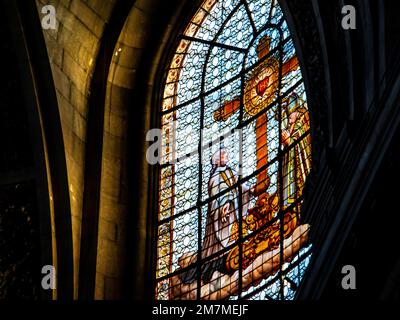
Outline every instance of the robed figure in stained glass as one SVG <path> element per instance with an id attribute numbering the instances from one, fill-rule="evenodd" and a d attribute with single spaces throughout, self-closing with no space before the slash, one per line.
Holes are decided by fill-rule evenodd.
<path id="1" fill-rule="evenodd" d="M 208 185 L 208 196 L 213 199 L 208 204 L 205 233 L 204 240 L 202 244 L 202 260 L 214 255 L 214 258 L 204 263 L 202 269 L 202 278 L 205 283 L 210 282 L 214 272 L 218 271 L 222 273 L 231 273 L 225 268 L 226 263 L 227 253 L 218 255 L 222 250 L 232 244 L 238 239 L 239 199 L 239 194 L 237 185 L 237 176 L 235 172 L 229 165 L 229 154 L 225 148 L 222 148 L 213 155 L 211 160 L 212 168 Z M 252 190 L 242 183 L 242 212 L 245 217 L 247 212 Z M 196 270 L 192 269 L 181 276 L 183 282 L 190 285 L 196 278 Z M 189 263 L 193 263 L 197 260 L 194 255 Z"/>
<path id="2" fill-rule="evenodd" d="M 282 166 L 283 174 L 283 199 L 286 206 L 291 204 L 297 200 L 302 194 L 304 184 L 307 176 L 311 169 L 311 140 L 308 132 L 310 128 L 310 122 L 308 112 L 302 99 L 296 94 L 292 93 L 284 102 L 284 106 L 282 112 L 282 128 L 282 144 L 284 148 L 288 148 L 284 156 Z"/>

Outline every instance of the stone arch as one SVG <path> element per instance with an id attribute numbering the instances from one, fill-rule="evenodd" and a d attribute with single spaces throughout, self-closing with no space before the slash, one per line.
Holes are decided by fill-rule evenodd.
<path id="1" fill-rule="evenodd" d="M 102 160 L 101 197 L 97 254 L 95 297 L 99 299 L 106 298 L 128 296 L 142 298 L 146 286 L 145 282 L 152 279 L 148 271 L 149 263 L 147 254 L 149 231 L 149 220 L 148 209 L 151 204 L 151 195 L 149 181 L 151 172 L 144 156 L 146 147 L 145 139 L 146 133 L 152 126 L 153 113 L 152 102 L 157 70 L 163 49 L 167 44 L 164 35 L 172 32 L 173 26 L 169 19 L 177 20 L 176 10 L 182 10 L 183 4 L 178 1 L 166 2 L 158 1 L 136 1 L 130 12 L 114 49 L 107 84 L 104 129 L 104 144 Z M 133 252 L 139 253 L 133 257 Z"/>
<path id="2" fill-rule="evenodd" d="M 63 299 L 71 299 L 73 292 L 72 244 L 72 236 L 66 165 L 60 120 L 58 110 L 54 107 L 57 103 L 47 55 L 38 17 L 31 14 L 35 8 L 32 2 L 9 3 L 4 7 L 2 2 L 3 12 L 7 12 L 7 22 L 15 31 L 10 32 L 16 52 L 14 61 L 10 59 L 9 64 L 19 66 L 15 73 L 22 89 L 25 94 L 22 98 L 28 118 L 29 135 L 24 138 L 32 143 L 32 147 L 24 146 L 32 152 L 33 168 L 10 177 L 9 184 L 31 181 L 33 188 L 36 192 L 37 218 L 40 230 L 40 251 L 41 261 L 34 273 L 40 287 L 41 266 L 48 265 L 54 265 L 57 269 L 57 290 L 53 293 L 49 291 L 45 292 L 40 289 L 39 294 L 46 299 L 56 298 Z M 22 116 L 25 112 L 20 110 Z"/>
<path id="3" fill-rule="evenodd" d="M 92 83 L 99 77 L 95 73 L 104 52 L 102 48 L 107 45 L 107 31 L 113 28 L 107 25 L 114 25 L 112 19 L 117 1 L 81 1 L 61 0 L 52 3 L 56 10 L 57 25 L 55 30 L 43 30 L 55 88 L 57 103 L 61 121 L 63 146 L 65 146 L 65 151 L 67 178 L 68 197 L 71 204 L 70 209 L 66 208 L 69 212 L 72 229 L 69 233 L 72 237 L 73 265 L 73 282 L 71 286 L 74 298 L 78 298 L 80 267 L 85 272 L 85 264 L 81 267 L 80 256 L 86 253 L 85 248 L 81 249 L 81 235 L 83 220 L 90 223 L 90 219 L 85 219 L 91 213 L 83 214 L 83 210 L 93 210 L 84 199 L 84 195 L 96 181 L 90 175 L 88 165 L 92 160 L 88 154 L 88 143 L 87 139 L 96 135 L 96 114 L 92 115 L 91 103 L 105 91 L 103 90 L 91 92 Z M 43 17 L 40 9 L 49 2 L 36 0 L 36 5 L 39 18 Z M 93 235 L 89 229 L 86 237 Z M 40 27 L 40 20 L 36 23 Z M 118 19 L 118 13 L 114 19 Z M 89 128 L 95 126 L 93 130 Z M 97 156 L 94 152 L 93 156 Z"/>

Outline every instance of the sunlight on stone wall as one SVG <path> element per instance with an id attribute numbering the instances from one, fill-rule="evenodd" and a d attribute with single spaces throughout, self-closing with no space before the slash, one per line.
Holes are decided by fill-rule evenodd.
<path id="1" fill-rule="evenodd" d="M 43 16 L 40 11 L 44 5 L 53 5 L 56 9 L 57 26 L 56 30 L 44 30 L 44 34 L 51 65 L 57 96 L 65 146 L 71 206 L 74 254 L 74 274 L 75 298 L 77 297 L 80 241 L 82 214 L 83 181 L 87 116 L 87 101 L 89 94 L 89 88 L 100 42 L 105 24 L 109 18 L 116 1 L 112 0 L 36 0 L 39 16 Z"/>

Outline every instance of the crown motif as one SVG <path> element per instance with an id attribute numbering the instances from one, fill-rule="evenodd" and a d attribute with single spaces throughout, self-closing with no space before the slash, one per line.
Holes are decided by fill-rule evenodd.
<path id="1" fill-rule="evenodd" d="M 267 35 L 263 37 L 262 37 L 259 42 L 256 49 L 257 53 L 259 53 L 265 50 L 265 49 L 270 47 L 271 39 L 271 37 Z"/>

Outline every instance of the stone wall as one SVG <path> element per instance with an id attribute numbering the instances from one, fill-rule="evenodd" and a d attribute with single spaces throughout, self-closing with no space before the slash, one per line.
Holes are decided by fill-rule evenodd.
<path id="1" fill-rule="evenodd" d="M 185 4 L 190 8 L 194 5 L 188 1 L 174 0 L 136 0 L 132 8 L 118 39 L 109 71 L 104 114 L 104 122 L 103 143 L 97 250 L 95 286 L 95 299 L 113 299 L 126 297 L 126 288 L 132 292 L 127 294 L 139 298 L 143 297 L 143 289 L 150 290 L 151 286 L 148 282 L 153 277 L 146 264 L 147 255 L 145 251 L 147 245 L 149 212 L 153 212 L 147 205 L 151 196 L 149 192 L 150 169 L 145 157 L 145 136 L 151 125 L 151 120 L 154 104 L 152 100 L 154 87 L 157 83 L 156 73 L 170 35 Z M 43 30 L 56 89 L 65 146 L 71 207 L 74 254 L 74 295 L 77 299 L 79 280 L 84 281 L 86 275 L 79 275 L 80 255 L 85 166 L 88 108 L 91 81 L 93 76 L 105 27 L 118 0 L 36 0 L 39 16 L 43 17 L 41 10 L 44 5 L 52 5 L 56 8 L 57 30 Z M 133 189 L 129 187 L 128 180 L 135 176 Z M 144 274 L 146 277 L 137 277 L 133 273 Z M 133 133 L 127 126 L 134 127 Z M 130 279 L 138 284 L 128 283 Z M 128 143 L 128 136 L 133 139 Z M 129 170 L 134 174 L 128 175 Z"/>
<path id="2" fill-rule="evenodd" d="M 123 291 L 122 286 L 124 281 L 123 277 L 127 263 L 127 238 L 128 204 L 127 171 L 129 167 L 127 163 L 127 124 L 128 110 L 138 107 L 131 99 L 136 80 L 136 72 L 139 67 L 148 36 L 145 31 L 151 29 L 151 16 L 146 8 L 141 5 L 144 1 L 137 1 L 131 11 L 122 31 L 115 50 L 109 74 L 105 111 L 101 192 L 98 243 L 98 252 L 96 274 L 96 282 L 95 299 L 119 298 Z"/>
<path id="3" fill-rule="evenodd" d="M 79 270 L 79 259 L 82 213 L 82 203 L 84 179 L 85 139 L 86 135 L 87 113 L 87 102 L 89 94 L 89 88 L 100 42 L 105 25 L 109 19 L 116 0 L 36 0 L 39 16 L 43 17 L 41 10 L 44 5 L 53 5 L 56 9 L 57 26 L 56 30 L 44 30 L 44 34 L 56 90 L 65 146 L 71 206 L 74 254 L 74 277 L 75 297 L 77 297 Z"/>

